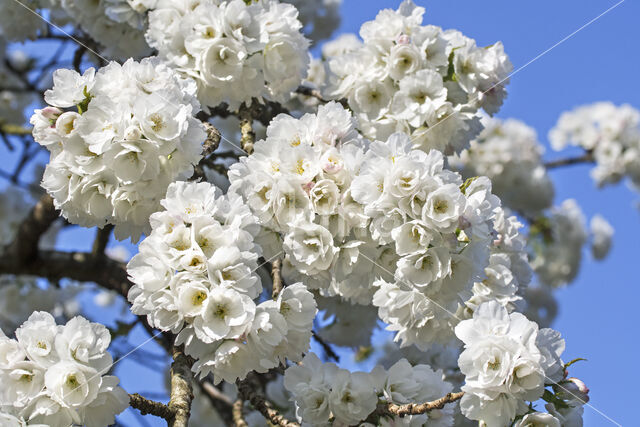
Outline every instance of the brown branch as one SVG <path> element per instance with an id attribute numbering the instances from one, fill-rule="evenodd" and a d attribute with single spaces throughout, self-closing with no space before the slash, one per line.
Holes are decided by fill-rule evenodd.
<path id="1" fill-rule="evenodd" d="M 114 227 L 112 224 L 108 224 L 101 228 L 97 228 L 96 236 L 93 243 L 92 252 L 92 256 L 99 256 L 104 255 L 106 247 L 109 241 L 111 233 Z"/>
<path id="2" fill-rule="evenodd" d="M 312 336 L 322 347 L 326 355 L 330 358 L 337 362 L 339 362 L 340 358 L 335 352 L 331 346 L 330 344 L 325 341 L 314 331 L 312 331 Z"/>
<path id="3" fill-rule="evenodd" d="M 168 427 L 188 427 L 190 415 L 191 403 L 193 399 L 193 392 L 192 388 L 193 378 L 191 367 L 193 363 L 193 359 L 185 355 L 182 348 L 174 346 L 172 352 L 174 361 L 171 366 L 171 387 L 170 400 L 168 406 L 174 413 L 174 417 L 168 423 Z"/>
<path id="4" fill-rule="evenodd" d="M 301 95 L 315 98 L 324 103 L 331 101 L 323 97 L 321 92 L 317 89 L 306 86 L 299 86 L 294 92 L 300 95 Z"/>
<path id="5" fill-rule="evenodd" d="M 207 157 L 217 149 L 220 143 L 221 139 L 221 135 L 220 131 L 211 124 L 205 121 L 203 124 L 207 133 L 207 137 L 203 145 L 203 152 L 202 154 L 205 159 Z"/>
<path id="6" fill-rule="evenodd" d="M 265 418 L 275 426 L 286 427 L 300 427 L 300 424 L 288 420 L 275 409 L 272 406 L 263 396 L 258 393 L 258 390 L 262 388 L 260 381 L 254 373 L 250 373 L 247 378 L 236 383 L 240 397 L 245 400 L 248 400 L 254 408 L 260 412 Z"/>
<path id="7" fill-rule="evenodd" d="M 32 129 L 23 127 L 18 125 L 8 124 L 0 124 L 0 133 L 7 135 L 19 135 L 26 136 L 32 134 Z"/>
<path id="8" fill-rule="evenodd" d="M 220 131 L 211 124 L 205 121 L 203 122 L 207 135 L 207 136 L 203 144 L 202 157 L 199 163 L 195 166 L 193 175 L 190 179 L 195 180 L 200 179 L 205 177 L 203 166 L 208 164 L 210 160 L 210 156 L 218 147 L 222 137 Z"/>
<path id="9" fill-rule="evenodd" d="M 244 418 L 243 410 L 244 400 L 238 398 L 233 404 L 233 419 L 235 427 L 248 427 L 248 425 Z"/>
<path id="10" fill-rule="evenodd" d="M 283 285 L 280 272 L 281 268 L 281 258 L 277 258 L 279 259 L 274 260 L 272 264 L 271 272 L 272 282 L 272 297 L 275 301 L 277 299 L 283 288 Z"/>
<path id="11" fill-rule="evenodd" d="M 20 265 L 26 265 L 36 258 L 38 251 L 38 246 L 40 238 L 50 227 L 53 222 L 57 219 L 59 215 L 54 206 L 53 200 L 48 194 L 44 194 L 20 225 L 17 232 L 14 240 L 10 245 L 9 250 L 14 262 Z"/>
<path id="12" fill-rule="evenodd" d="M 551 169 L 564 166 L 585 163 L 590 163 L 594 162 L 594 158 L 592 152 L 587 152 L 580 156 L 561 159 L 547 162 L 543 163 L 543 164 L 547 169 Z"/>
<path id="13" fill-rule="evenodd" d="M 53 281 L 66 278 L 82 282 L 94 282 L 103 287 L 117 292 L 126 298 L 132 283 L 127 279 L 126 265 L 104 256 L 95 257 L 91 253 L 79 252 L 39 251 L 34 259 L 27 263 L 19 262 L 19 258 L 12 254 L 0 251 L 0 274 L 31 275 L 46 278 Z"/>
<path id="14" fill-rule="evenodd" d="M 456 393 L 450 393 L 436 400 L 419 404 L 411 403 L 403 405 L 399 405 L 391 403 L 385 403 L 379 404 L 377 410 L 371 415 L 376 416 L 396 416 L 403 417 L 409 415 L 423 414 L 435 410 L 442 409 L 446 404 L 455 402 L 461 399 L 465 392 L 458 392 Z"/>
<path id="15" fill-rule="evenodd" d="M 168 420 L 172 419 L 174 414 L 169 407 L 165 404 L 156 401 L 150 400 L 142 396 L 137 393 L 129 395 L 130 401 L 130 406 L 134 408 L 139 410 L 142 415 L 146 415 L 149 414 Z"/>
<path id="16" fill-rule="evenodd" d="M 252 119 L 249 117 L 241 119 L 240 127 L 241 133 L 241 141 L 240 139 L 242 149 L 249 155 L 253 152 L 253 147 L 255 139 L 255 133 L 252 126 Z"/>

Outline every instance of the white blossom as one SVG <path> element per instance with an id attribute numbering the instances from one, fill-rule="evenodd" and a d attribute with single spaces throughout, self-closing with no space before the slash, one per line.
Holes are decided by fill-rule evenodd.
<path id="1" fill-rule="evenodd" d="M 115 424 L 115 416 L 129 406 L 129 395 L 119 386 L 117 376 L 104 375 L 111 369 L 112 359 L 107 351 L 111 338 L 109 331 L 102 325 L 90 322 L 79 316 L 72 319 L 65 325 L 57 325 L 51 314 L 44 312 L 34 312 L 16 332 L 16 340 L 10 340 L 0 329 L 0 379 L 3 385 L 0 395 L 0 420 L 4 426 L 10 418 L 13 425 L 63 425 L 80 424 L 94 427 Z"/>
<path id="2" fill-rule="evenodd" d="M 146 59 L 139 63 L 129 60 L 123 65 L 112 63 L 96 72 L 89 68 L 82 76 L 70 70 L 58 70 L 54 75 L 54 88 L 46 92 L 45 99 L 58 110 L 37 110 L 31 121 L 34 125 L 34 138 L 51 152 L 51 159 L 45 171 L 42 186 L 53 196 L 56 206 L 69 221 L 87 227 L 114 224 L 116 237 L 123 239 L 130 236 L 135 242 L 142 233 L 149 233 L 149 215 L 159 209 L 159 202 L 171 182 L 189 177 L 200 158 L 200 145 L 206 136 L 203 127 L 193 116 L 199 111 L 194 84 L 181 79 L 171 70 L 152 59 Z M 77 105 L 78 112 L 60 110 Z"/>

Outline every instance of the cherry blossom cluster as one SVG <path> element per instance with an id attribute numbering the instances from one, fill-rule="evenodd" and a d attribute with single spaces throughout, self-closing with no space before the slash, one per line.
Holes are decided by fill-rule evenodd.
<path id="1" fill-rule="evenodd" d="M 478 47 L 475 41 L 454 30 L 443 31 L 440 27 L 422 25 L 424 8 L 415 6 L 411 0 L 405 0 L 396 11 L 385 9 L 379 12 L 375 20 L 363 24 L 359 33 L 364 41 L 354 43 L 353 39 L 344 39 L 347 43 L 338 56 L 329 58 L 331 88 L 327 88 L 330 96 L 346 99 L 360 121 L 362 130 L 367 137 L 384 140 L 396 130 L 410 134 L 415 146 L 426 151 L 433 148 L 449 152 L 462 150 L 481 129 L 477 111 L 482 108 L 491 115 L 498 110 L 506 94 L 505 88 L 512 66 L 500 42 L 487 47 Z"/>
<path id="2" fill-rule="evenodd" d="M 532 271 L 528 258 L 528 250 L 526 236 L 520 232 L 523 226 L 514 215 L 510 215 L 502 209 L 498 209 L 493 219 L 495 237 L 490 248 L 489 264 L 484 270 L 484 276 L 473 284 L 472 291 L 473 295 L 458 308 L 457 316 L 464 318 L 471 317 L 473 313 L 482 303 L 490 301 L 497 301 L 510 312 L 516 309 L 518 302 L 523 299 L 523 294 L 532 278 Z"/>
<path id="3" fill-rule="evenodd" d="M 284 386 L 292 395 L 291 399 L 295 402 L 297 419 L 301 422 L 316 426 L 327 425 L 331 418 L 339 425 L 371 425 L 362 423 L 376 408 L 379 402 L 401 404 L 434 400 L 452 391 L 452 385 L 442 380 L 442 372 L 433 370 L 427 365 L 412 366 L 406 359 L 402 359 L 386 370 L 379 365 L 371 372 L 352 372 L 338 368 L 334 363 L 322 363 L 314 353 L 308 353 L 299 365 L 290 366 L 284 373 Z M 382 425 L 418 425 L 453 426 L 453 407 L 449 406 L 439 410 L 435 410 L 428 413 L 393 419 L 381 419 Z"/>
<path id="4" fill-rule="evenodd" d="M 130 59 L 123 65 L 113 62 L 96 72 L 91 68 L 81 75 L 71 70 L 61 69 L 54 72 L 54 88 L 45 92 L 45 99 L 50 106 L 35 112 L 31 120 L 35 140 L 50 151 L 51 157 L 44 174 L 42 185 L 54 199 L 56 206 L 70 222 L 87 227 L 114 224 L 116 237 L 121 240 L 130 236 L 136 242 L 142 233 L 149 233 L 149 216 L 159 209 L 159 203 L 171 182 L 191 177 L 194 165 L 201 159 L 201 144 L 206 136 L 203 125 L 194 116 L 199 110 L 194 83 L 180 78 L 169 68 L 152 58 L 136 62 Z"/>
<path id="5" fill-rule="evenodd" d="M 489 260 L 494 235 L 493 221 L 500 208 L 500 200 L 491 193 L 491 182 L 483 176 L 463 183 L 459 175 L 444 169 L 442 155 L 436 150 L 427 154 L 419 150 L 411 150 L 410 141 L 406 137 L 401 149 L 375 152 L 372 145 L 372 162 L 362 167 L 358 180 L 353 184 L 379 185 L 381 177 L 387 188 L 377 194 L 372 189 L 367 193 L 377 199 L 362 199 L 359 192 L 353 190 L 354 198 L 366 204 L 365 211 L 372 215 L 372 233 L 377 219 L 384 224 L 389 238 L 395 242 L 395 251 L 400 258 L 394 268 L 394 280 L 377 279 L 373 286 L 377 289 L 372 302 L 379 310 L 379 317 L 389 325 L 386 329 L 397 332 L 395 339 L 406 345 L 414 344 L 425 351 L 434 341 L 448 342 L 458 318 L 455 314 L 461 301 L 471 297 L 473 284 L 486 278 L 484 269 L 491 266 Z M 518 285 L 515 274 L 511 274 L 510 289 L 501 292 L 516 292 L 512 288 Z M 508 256 L 501 261 L 506 274 L 510 267 L 510 260 Z M 510 231 L 517 234 L 517 225 Z"/>
<path id="6" fill-rule="evenodd" d="M 316 314 L 316 305 L 312 294 L 301 284 L 288 285 L 275 300 L 268 300 L 257 304 L 253 301 L 260 296 L 262 289 L 261 280 L 257 273 L 260 250 L 254 241 L 258 228 L 249 209 L 236 194 L 222 196 L 218 188 L 208 183 L 176 182 L 169 186 L 166 197 L 161 203 L 166 210 L 154 213 L 151 217 L 152 232 L 139 246 L 139 253 L 132 258 L 127 268 L 134 285 L 128 294 L 133 313 L 147 316 L 149 323 L 156 328 L 177 333 L 176 344 L 185 344 L 185 352 L 197 359 L 192 369 L 203 377 L 213 372 L 216 383 L 222 380 L 233 382 L 238 378 L 244 378 L 249 371 L 265 372 L 287 358 L 294 361 L 300 359 L 309 346 L 312 322 Z"/>
<path id="7" fill-rule="evenodd" d="M 205 0 L 193 5 L 189 0 L 159 0 L 157 6 L 149 15 L 149 28 L 146 35 L 149 45 L 158 50 L 160 57 L 167 61 L 181 73 L 197 81 L 199 99 L 204 106 L 214 107 L 225 101 L 231 109 L 236 110 L 242 103 L 251 104 L 253 99 L 283 101 L 289 97 L 290 92 L 296 89 L 306 75 L 309 58 L 307 50 L 308 42 L 300 32 L 302 25 L 298 19 L 298 12 L 292 5 L 271 1 L 262 1 L 248 5 L 242 0 L 221 1 Z"/>
<path id="8" fill-rule="evenodd" d="M 386 250 L 368 236 L 368 220 L 361 204 L 353 200 L 350 186 L 363 157 L 365 141 L 357 134 L 354 118 L 339 104 L 332 102 L 318 108 L 317 114 L 306 114 L 300 120 L 284 114 L 275 118 L 268 127 L 266 139 L 256 142 L 253 154 L 232 165 L 229 171 L 230 191 L 240 193 L 264 229 L 260 242 L 267 257 L 277 256 L 283 248 L 285 255 L 283 274 L 288 281 L 302 281 L 310 289 L 322 289 L 326 295 L 340 294 L 344 297 L 363 304 L 370 304 L 372 292 L 370 285 L 376 275 L 385 273 L 363 257 L 378 260 Z M 356 277 L 362 282 L 361 286 L 351 286 Z"/>
<path id="9" fill-rule="evenodd" d="M 534 402 L 543 396 L 546 383 L 558 384 L 563 381 L 565 372 L 563 363 L 560 357 L 564 350 L 565 344 L 559 333 L 551 329 L 539 329 L 537 324 L 519 313 L 508 314 L 507 310 L 494 300 L 481 305 L 475 312 L 473 318 L 459 323 L 455 329 L 457 337 L 464 342 L 464 349 L 458 360 L 458 364 L 465 377 L 465 385 L 461 388 L 465 393 L 460 403 L 462 413 L 468 418 L 479 421 L 489 427 L 498 427 L 509 425 L 519 415 L 524 415 L 530 410 L 526 402 Z M 557 420 L 544 425 L 559 425 L 557 419 L 550 414 L 546 415 L 529 414 L 528 419 L 537 418 Z M 523 419 L 517 425 L 528 426 Z"/>
<path id="10" fill-rule="evenodd" d="M 545 284 L 555 287 L 562 286 L 573 281 L 578 274 L 582 258 L 582 248 L 591 239 L 591 250 L 595 259 L 604 259 L 610 250 L 613 233 L 613 229 L 605 219 L 598 215 L 593 217 L 591 225 L 591 237 L 587 228 L 585 216 L 575 200 L 567 199 L 559 206 L 552 208 L 548 216 L 538 218 L 531 226 L 529 241 L 533 253 L 531 264 L 540 281 Z"/>
<path id="11" fill-rule="evenodd" d="M 58 426 L 85 425 L 89 427 L 102 427 L 115 423 L 115 416 L 128 407 L 129 395 L 118 385 L 119 381 L 117 377 L 105 374 L 112 368 L 112 357 L 107 351 L 111 338 L 109 331 L 102 325 L 90 322 L 79 316 L 72 319 L 64 325 L 57 325 L 53 317 L 47 312 L 34 312 L 29 318 L 15 333 L 16 339 L 9 339 L 0 329 L 0 381 L 2 385 L 0 392 L 0 420 L 3 425 L 37 425 Z"/>
<path id="12" fill-rule="evenodd" d="M 17 1 L 11 0 L 0 3 L 0 35 L 11 41 L 23 41 L 27 39 L 35 39 L 38 34 L 42 34 L 47 28 L 47 21 L 39 16 L 45 14 L 54 25 L 61 26 L 71 23 L 78 25 L 83 31 L 102 46 L 101 54 L 110 57 L 127 58 L 148 55 L 151 51 L 144 38 L 144 29 L 146 25 L 146 11 L 155 6 L 156 0 L 23 0 Z"/>
<path id="13" fill-rule="evenodd" d="M 635 186 L 640 186 L 640 112 L 627 104 L 616 106 L 609 102 L 599 102 L 594 104 L 579 107 L 572 111 L 563 113 L 560 117 L 557 124 L 549 133 L 549 137 L 552 147 L 557 151 L 569 145 L 579 146 L 591 153 L 596 163 L 591 172 L 591 176 L 599 186 L 618 182 L 627 175 Z"/>
<path id="14" fill-rule="evenodd" d="M 482 122 L 484 129 L 471 143 L 469 149 L 462 151 L 459 158 L 453 158 L 451 163 L 462 169 L 463 176 L 486 176 L 491 179 L 493 192 L 500 197 L 503 204 L 514 210 L 533 216 L 552 205 L 554 194 L 553 184 L 541 160 L 544 148 L 538 140 L 535 130 L 522 122 L 514 119 L 500 120 L 484 116 Z"/>
<path id="15" fill-rule="evenodd" d="M 518 288 L 529 283 L 531 275 L 526 258 L 526 245 L 519 233 L 520 223 L 502 211 L 499 199 L 491 193 L 491 182 L 485 177 L 463 181 L 460 175 L 444 168 L 444 156 L 437 150 L 426 152 L 412 148 L 408 135 L 400 133 L 393 134 L 386 142 L 362 140 L 355 131 L 356 121 L 336 102 L 319 107 L 317 115 L 307 114 L 298 120 L 281 114 L 267 128 L 267 138 L 256 143 L 252 154 L 230 168 L 231 192 L 240 193 L 264 229 L 259 238 L 267 256 L 278 256 L 281 246 L 285 254 L 283 276 L 287 281 L 301 281 L 325 297 L 339 296 L 351 302 L 378 307 L 379 316 L 405 345 L 414 344 L 426 348 L 434 341 L 450 341 L 457 311 L 464 308 L 469 315 L 480 302 L 496 298 L 512 310 Z M 375 326 L 375 318 L 368 315 L 367 310 L 329 308 L 335 301 L 326 304 L 327 314 L 337 316 L 330 336 L 339 339 L 340 323 L 350 325 L 356 318 L 373 320 L 366 325 Z M 461 308 L 460 303 L 466 300 L 470 302 Z"/>
<path id="16" fill-rule="evenodd" d="M 59 2 L 64 13 L 86 33 L 103 47 L 101 53 L 109 57 L 125 58 L 146 56 L 152 53 L 144 38 L 144 32 L 146 18 L 145 14 L 158 0 L 47 0 Z"/>

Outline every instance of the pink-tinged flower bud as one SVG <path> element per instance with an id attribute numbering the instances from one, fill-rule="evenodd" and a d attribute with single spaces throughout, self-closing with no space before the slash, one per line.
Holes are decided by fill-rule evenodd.
<path id="1" fill-rule="evenodd" d="M 302 186 L 303 190 L 308 193 L 315 185 L 316 184 L 312 181 L 307 183 Z"/>
<path id="2" fill-rule="evenodd" d="M 554 387 L 559 395 L 564 399 L 578 401 L 582 404 L 587 403 L 589 400 L 588 392 L 589 394 L 589 389 L 582 380 L 572 377 Z"/>
<path id="3" fill-rule="evenodd" d="M 396 43 L 399 45 L 405 45 L 409 44 L 411 40 L 409 36 L 405 34 L 400 34 L 396 40 Z"/>
<path id="4" fill-rule="evenodd" d="M 56 107 L 46 106 L 48 107 L 43 108 L 41 111 L 42 116 L 47 119 L 52 121 L 54 124 L 57 119 L 62 113 L 62 112 L 63 111 Z"/>
<path id="5" fill-rule="evenodd" d="M 589 389 L 583 381 L 577 378 L 573 377 L 572 377 L 567 380 L 570 381 L 575 385 L 580 392 L 584 394 L 588 394 L 589 393 Z"/>
<path id="6" fill-rule="evenodd" d="M 342 170 L 342 166 L 338 163 L 330 161 L 327 161 L 323 166 L 323 171 L 327 172 L 328 173 L 334 174 Z"/>

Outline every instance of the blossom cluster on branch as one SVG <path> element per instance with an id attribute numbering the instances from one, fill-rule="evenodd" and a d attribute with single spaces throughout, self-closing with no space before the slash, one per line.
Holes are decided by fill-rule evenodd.
<path id="1" fill-rule="evenodd" d="M 191 77 L 197 84 L 199 98 L 204 107 L 214 107 L 225 101 L 231 109 L 237 109 L 242 103 L 251 104 L 253 99 L 262 100 L 284 101 L 305 77 L 309 59 L 307 51 L 308 43 L 300 31 L 302 24 L 297 20 L 298 12 L 292 5 L 275 2 L 260 2 L 247 4 L 242 0 L 222 1 L 206 0 L 193 5 L 187 0 L 160 0 L 157 6 L 149 15 L 149 27 L 146 36 L 150 46 L 158 50 L 160 56 L 184 76 Z"/>
<path id="2" fill-rule="evenodd" d="M 333 97 L 346 99 L 360 121 L 361 130 L 367 137 L 384 140 L 394 132 L 403 131 L 410 135 L 415 147 L 428 151 L 433 148 L 448 152 L 460 152 L 482 128 L 477 112 L 481 108 L 491 114 L 497 112 L 506 94 L 505 86 L 512 66 L 500 42 L 484 48 L 476 45 L 475 41 L 454 30 L 446 30 L 430 25 L 422 25 L 424 8 L 415 6 L 412 2 L 403 2 L 397 10 L 383 9 L 374 20 L 363 24 L 360 30 L 361 42 L 351 39 L 338 55 L 329 58 L 329 86 L 326 91 Z"/>
<path id="3" fill-rule="evenodd" d="M 285 371 L 284 386 L 292 395 L 298 417 L 312 425 L 327 425 L 330 420 L 339 425 L 373 425 L 368 423 L 360 424 L 374 412 L 380 403 L 406 404 L 412 402 L 424 402 L 437 399 L 452 391 L 452 385 L 442 380 L 442 372 L 433 370 L 427 365 L 412 365 L 405 359 L 401 359 L 387 370 L 378 365 L 371 373 L 359 372 L 350 372 L 332 363 L 323 363 L 311 352 L 302 361 L 300 365 L 291 366 Z M 420 425 L 449 426 L 453 425 L 453 408 L 449 406 L 444 408 L 402 418 L 397 416 L 380 419 L 382 426 L 403 425 Z"/>
<path id="4" fill-rule="evenodd" d="M 213 372 L 216 384 L 222 380 L 231 382 L 244 377 L 251 371 L 265 372 L 288 359 L 293 361 L 300 360 L 302 353 L 308 350 L 312 323 L 316 313 L 316 305 L 312 294 L 301 284 L 293 284 L 284 289 L 276 299 L 255 303 L 262 290 L 260 277 L 256 273 L 260 251 L 254 240 L 257 228 L 249 209 L 237 195 L 222 196 L 217 188 L 207 183 L 178 182 L 170 185 L 162 205 L 166 210 L 151 215 L 152 233 L 140 245 L 140 252 L 129 262 L 128 271 L 135 285 L 129 293 L 133 314 L 147 314 L 149 323 L 154 327 L 177 334 L 176 344 L 185 344 L 185 353 L 197 359 L 192 369 L 202 377 Z"/>
<path id="5" fill-rule="evenodd" d="M 145 59 L 140 62 L 129 60 L 123 65 L 113 62 L 97 71 L 91 68 L 81 75 L 71 70 L 60 69 L 54 73 L 54 87 L 45 93 L 45 99 L 49 106 L 36 111 L 31 120 L 35 140 L 50 151 L 51 159 L 45 170 L 42 185 L 53 196 L 56 206 L 69 221 L 87 227 L 115 224 L 115 234 L 120 240 L 131 236 L 136 242 L 142 233 L 149 233 L 149 216 L 158 209 L 170 183 L 176 180 L 189 178 L 201 157 L 201 145 L 206 135 L 204 127 L 194 116 L 200 109 L 195 93 L 195 83 L 178 77 L 171 69 L 154 59 Z"/>
<path id="6" fill-rule="evenodd" d="M 519 120 L 492 118 L 504 101 L 512 65 L 500 41 L 484 48 L 462 33 L 423 23 L 425 9 L 405 0 L 394 10 L 386 8 L 354 34 L 343 35 L 323 44 L 321 58 L 311 57 L 310 44 L 329 37 L 339 23 L 338 0 L 8 0 L 0 3 L 0 144 L 19 153 L 15 169 L 0 176 L 42 198 L 30 212 L 25 192 L 1 189 L 0 208 L 0 425 L 107 426 L 128 406 L 165 419 L 173 427 L 220 424 L 302 426 L 450 426 L 455 425 L 580 427 L 589 389 L 563 363 L 564 339 L 549 327 L 558 310 L 552 291 L 576 280 L 588 245 L 595 260 L 605 259 L 612 245 L 613 227 L 598 214 L 588 221 L 575 199 L 555 202 L 551 168 L 595 160 L 592 175 L 600 187 L 628 177 L 639 186 L 640 114 L 630 106 L 599 103 L 564 114 L 548 136 L 555 150 L 571 144 L 583 148 L 582 156 L 545 162 L 543 146 L 534 130 Z M 138 324 L 172 356 L 166 404 L 119 388 L 108 349 L 113 337 L 115 352 Z M 90 252 L 65 252 L 53 243 L 60 227 L 96 228 Z M 114 330 L 89 321 L 93 314 L 79 304 L 92 291 L 95 303 L 117 313 Z M 14 47 L 27 39 L 60 44 L 50 59 L 41 62 Z M 378 365 L 368 373 L 343 370 L 345 350 Z M 139 243 L 136 256 L 113 259 L 112 231 L 116 239 Z M 45 104 L 23 129 L 24 109 L 41 99 Z M 147 352 L 144 364 L 162 366 L 166 358 Z M 23 179 L 28 167 L 47 193 Z M 313 340 L 326 357 L 324 361 L 311 351 Z M 42 152 L 50 157 L 46 167 L 39 164 Z M 70 39 L 78 43 L 69 59 Z"/>
<path id="7" fill-rule="evenodd" d="M 617 183 L 624 177 L 629 177 L 631 181 L 636 187 L 640 186 L 640 111 L 627 104 L 617 106 L 609 102 L 599 102 L 593 104 L 582 106 L 561 115 L 556 125 L 549 133 L 550 145 L 556 150 L 560 150 L 569 145 L 577 146 L 592 153 L 596 166 L 591 170 L 591 175 L 598 186 Z"/>
<path id="8" fill-rule="evenodd" d="M 78 424 L 94 427 L 101 427 L 114 423 L 114 417 L 128 407 L 129 397 L 119 385 L 118 377 L 106 374 L 112 366 L 112 356 L 106 351 L 111 340 L 109 331 L 102 325 L 90 322 L 79 316 L 72 319 L 64 325 L 57 325 L 53 317 L 47 312 L 34 312 L 25 323 L 15 331 L 16 339 L 9 339 L 0 329 L 0 381 L 2 385 L 0 392 L 0 419 L 2 425 L 15 426 L 26 425 L 66 426 Z"/>

